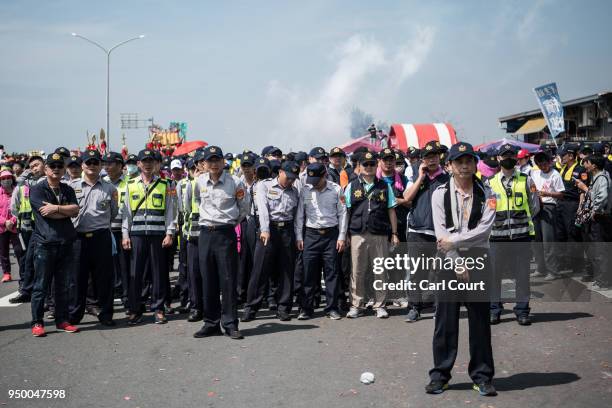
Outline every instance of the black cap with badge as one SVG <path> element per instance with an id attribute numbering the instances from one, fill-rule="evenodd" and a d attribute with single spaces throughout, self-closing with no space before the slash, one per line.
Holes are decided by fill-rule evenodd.
<path id="1" fill-rule="evenodd" d="M 362 165 L 366 163 L 372 163 L 376 164 L 377 159 L 379 158 L 377 154 L 369 151 L 362 153 L 359 157 L 359 163 Z"/>
<path id="2" fill-rule="evenodd" d="M 299 175 L 299 171 L 300 169 L 297 163 L 293 161 L 284 161 L 281 166 L 281 170 L 284 171 L 286 176 L 290 179 L 296 179 Z"/>
<path id="3" fill-rule="evenodd" d="M 325 151 L 322 147 L 316 147 L 310 150 L 309 156 L 310 156 L 316 159 L 320 159 L 326 157 L 327 157 L 327 153 Z"/>
<path id="4" fill-rule="evenodd" d="M 96 160 L 101 161 L 101 156 L 99 151 L 97 150 L 87 150 L 82 153 L 81 158 L 84 163 L 85 163 L 89 160 Z"/>
<path id="5" fill-rule="evenodd" d="M 68 167 L 72 165 L 76 165 L 76 166 L 80 167 L 82 163 L 83 162 L 81 158 L 75 155 L 72 155 L 68 160 L 66 164 L 67 164 Z"/>
<path id="6" fill-rule="evenodd" d="M 123 157 L 120 153 L 116 152 L 109 152 L 104 155 L 103 160 L 104 162 L 109 163 L 115 163 L 115 162 L 119 163 L 123 165 L 124 161 Z"/>
<path id="7" fill-rule="evenodd" d="M 383 160 L 389 158 L 395 159 L 395 152 L 390 148 L 386 148 L 381 151 L 380 151 L 378 155 L 381 160 Z"/>
<path id="8" fill-rule="evenodd" d="M 57 153 L 52 153 L 47 156 L 45 163 L 46 165 L 59 164 L 64 165 L 65 163 L 64 159 L 61 154 Z"/>
<path id="9" fill-rule="evenodd" d="M 149 149 L 142 149 L 138 154 L 137 159 L 138 161 L 149 160 L 156 160 L 156 156 L 154 151 Z"/>
<path id="10" fill-rule="evenodd" d="M 448 160 L 453 161 L 463 156 L 468 155 L 473 157 L 477 162 L 479 159 L 478 155 L 475 152 L 472 145 L 468 143 L 464 142 L 460 142 L 451 146 L 449 153 Z"/>
<path id="11" fill-rule="evenodd" d="M 203 160 L 209 160 L 213 158 L 223 159 L 223 153 L 221 149 L 217 146 L 208 146 L 204 149 L 203 156 Z"/>
<path id="12" fill-rule="evenodd" d="M 335 147 L 331 149 L 330 152 L 329 156 L 331 157 L 336 156 L 346 157 L 346 152 L 345 154 L 344 150 L 339 147 Z"/>
<path id="13" fill-rule="evenodd" d="M 138 160 L 138 156 L 134 154 L 129 154 L 125 162 L 127 164 L 131 164 L 129 163 L 136 164 Z"/>
<path id="14" fill-rule="evenodd" d="M 59 147 L 53 152 L 59 154 L 63 157 L 66 158 L 70 157 L 70 152 L 67 148 L 63 147 Z"/>
<path id="15" fill-rule="evenodd" d="M 509 153 L 513 154 L 517 154 L 519 149 L 515 146 L 509 143 L 506 143 L 499 147 L 498 152 L 498 156 L 502 156 Z"/>
<path id="16" fill-rule="evenodd" d="M 441 146 L 439 142 L 440 141 L 436 141 L 432 140 L 432 141 L 427 142 L 424 147 L 420 150 L 420 154 L 421 158 L 423 158 L 428 155 L 431 154 L 438 154 L 442 153 Z"/>
<path id="17" fill-rule="evenodd" d="M 306 183 L 314 186 L 318 184 L 321 178 L 326 176 L 327 171 L 325 165 L 321 163 L 312 163 L 307 166 L 306 173 L 307 175 L 306 179 Z"/>
<path id="18" fill-rule="evenodd" d="M 242 166 L 253 166 L 255 163 L 256 159 L 257 159 L 255 154 L 251 153 L 247 153 L 240 156 L 240 162 Z"/>

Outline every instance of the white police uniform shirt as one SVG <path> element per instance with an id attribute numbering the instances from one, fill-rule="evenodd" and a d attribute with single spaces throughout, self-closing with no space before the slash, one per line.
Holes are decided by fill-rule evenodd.
<path id="1" fill-rule="evenodd" d="M 318 191 L 311 184 L 305 184 L 300 191 L 299 201 L 296 218 L 294 225 L 296 237 L 298 241 L 303 240 L 303 230 L 304 224 L 309 228 L 314 228 L 318 229 L 338 226 L 339 230 L 338 240 L 345 240 L 348 223 L 347 211 L 343 192 L 340 186 L 326 179 L 326 184 L 322 191 Z"/>

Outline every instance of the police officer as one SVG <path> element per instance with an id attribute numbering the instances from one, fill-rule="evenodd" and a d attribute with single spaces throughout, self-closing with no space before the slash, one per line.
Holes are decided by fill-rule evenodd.
<path id="1" fill-rule="evenodd" d="M 225 333 L 233 339 L 244 338 L 238 329 L 236 277 L 238 265 L 237 238 L 234 228 L 246 217 L 250 203 L 243 183 L 236 177 L 223 170 L 224 163 L 222 150 L 216 146 L 208 146 L 203 153 L 203 158 L 207 164 L 208 172 L 198 177 L 194 189 L 195 200 L 199 207 L 199 223 L 200 227 L 199 246 L 199 257 L 203 288 L 203 308 L 204 326 L 193 336 L 197 338 L 221 334 L 220 324 L 224 327 Z M 218 297 L 222 293 L 222 304 Z"/>
<path id="2" fill-rule="evenodd" d="M 574 143 L 567 143 L 563 145 L 558 153 L 561 158 L 561 165 L 559 172 L 562 178 L 565 189 L 563 192 L 563 198 L 557 202 L 556 211 L 556 226 L 557 242 L 582 242 L 582 237 L 580 232 L 575 225 L 575 218 L 579 206 L 581 191 L 576 185 L 576 179 L 588 184 L 588 175 L 585 168 L 577 162 L 577 154 L 579 146 Z M 562 260 L 560 265 L 577 272 L 582 269 L 583 264 L 582 259 L 582 254 L 576 247 L 560 245 L 558 257 Z M 592 281 L 592 274 L 589 272 L 583 277 L 583 281 Z"/>
<path id="3" fill-rule="evenodd" d="M 427 256 L 425 257 L 436 256 L 436 240 L 434 224 L 432 216 L 432 195 L 438 187 L 448 182 L 449 176 L 442 168 L 440 164 L 440 144 L 436 141 L 430 141 L 421 150 L 421 163 L 412 181 L 410 181 L 403 194 L 404 198 L 411 206 L 408 216 L 408 229 L 406 241 L 410 242 L 409 251 L 412 257 Z M 408 292 L 408 312 L 404 321 L 411 323 L 418 320 L 424 307 L 423 291 L 417 286 L 415 290 Z M 424 267 L 417 270 L 411 275 L 410 280 L 417 283 L 428 279 L 433 271 Z"/>
<path id="4" fill-rule="evenodd" d="M 347 171 L 346 160 L 346 153 L 339 147 L 335 147 L 330 150 L 329 159 L 330 162 L 328 168 L 328 177 L 330 180 L 344 188 L 348 184 L 349 174 Z"/>
<path id="5" fill-rule="evenodd" d="M 487 181 L 496 197 L 496 207 L 495 220 L 491 234 L 491 241 L 495 242 L 493 247 L 494 273 L 491 289 L 491 324 L 498 324 L 504 307 L 500 300 L 501 284 L 502 277 L 508 277 L 516 280 L 516 303 L 514 311 L 519 325 L 531 325 L 529 314 L 530 283 L 529 279 L 530 269 L 531 247 L 529 243 L 535 238 L 535 231 L 533 218 L 539 211 L 539 200 L 536 187 L 531 177 L 521 172 L 516 169 L 518 149 L 507 142 L 499 148 L 498 155 L 501 171 Z"/>
<path id="6" fill-rule="evenodd" d="M 481 274 L 476 268 L 460 273 L 452 270 L 439 272 L 439 281 L 456 280 L 466 282 L 476 282 L 486 279 L 488 260 L 487 251 L 489 236 L 495 216 L 495 198 L 490 191 L 475 175 L 478 158 L 470 144 L 461 142 L 451 146 L 448 158 L 452 171 L 451 179 L 436 189 L 432 196 L 432 217 L 439 249 L 445 258 L 469 257 L 481 260 L 485 266 Z M 457 355 L 458 347 L 460 307 L 462 302 L 468 313 L 470 360 L 467 371 L 474 382 L 473 388 L 484 396 L 493 396 L 497 394 L 491 382 L 494 375 L 494 364 L 491 343 L 488 297 L 485 290 L 468 295 L 460 292 L 446 293 L 441 290 L 438 294 L 433 342 L 433 352 L 434 366 L 429 373 L 431 382 L 426 386 L 426 393 L 439 394 L 446 390 Z"/>
<path id="7" fill-rule="evenodd" d="M 295 225 L 296 239 L 298 250 L 303 251 L 304 279 L 301 297 L 301 311 L 298 317 L 299 321 L 313 318 L 315 288 L 320 279 L 321 267 L 324 272 L 326 299 L 327 303 L 325 310 L 327 316 L 335 321 L 340 319 L 338 300 L 339 295 L 337 261 L 338 253 L 344 251 L 347 226 L 347 214 L 344 195 L 340 186 L 326 179 L 326 166 L 322 163 L 311 163 L 307 168 L 306 184 L 301 189 Z"/>
<path id="8" fill-rule="evenodd" d="M 202 292 L 202 280 L 200 272 L 199 255 L 198 245 L 200 228 L 198 224 L 199 218 L 199 208 L 195 199 L 193 192 L 197 177 L 201 174 L 197 167 L 198 163 L 204 159 L 201 153 L 197 153 L 193 159 L 188 160 L 187 164 L 190 177 L 186 185 L 185 193 L 181 200 L 184 214 L 183 235 L 185 240 L 187 255 L 187 273 L 189 285 L 189 305 L 190 311 L 187 319 L 190 323 L 202 320 L 203 316 L 202 311 L 203 307 L 202 302 L 203 297 Z"/>
<path id="9" fill-rule="evenodd" d="M 166 300 L 169 275 L 166 248 L 171 247 L 175 228 L 175 212 L 173 195 L 176 193 L 168 187 L 168 182 L 153 174 L 159 162 L 154 151 L 145 148 L 138 153 L 138 164 L 141 174 L 128 182 L 126 194 L 122 210 L 122 243 L 124 250 L 131 251 L 130 267 L 129 302 L 130 311 L 128 324 L 133 325 L 141 322 L 143 313 L 142 294 L 143 277 L 147 261 L 150 267 L 152 280 L 151 309 L 155 314 L 155 323 L 160 324 L 166 323 L 164 300 Z"/>
<path id="10" fill-rule="evenodd" d="M 114 326 L 113 316 L 114 282 L 112 252 L 112 239 L 110 227 L 118 212 L 118 192 L 114 186 L 100 177 L 102 159 L 98 150 L 87 150 L 82 155 L 82 169 L 83 177 L 72 181 L 68 184 L 74 189 L 79 205 L 79 214 L 72 220 L 78 236 L 74 246 L 75 254 L 75 266 L 70 284 L 69 319 L 72 324 L 79 324 L 84 316 L 88 285 L 90 275 L 100 310 L 98 318 L 104 326 Z"/>
<path id="11" fill-rule="evenodd" d="M 246 153 L 241 156 L 241 175 L 240 180 L 245 186 L 251 201 L 251 208 L 245 219 L 241 221 L 241 233 L 240 238 L 241 242 L 240 261 L 240 265 L 238 279 L 238 303 L 243 304 L 246 300 L 249 281 L 253 264 L 253 256 L 257 239 L 256 233 L 257 227 L 254 210 L 254 204 L 255 185 L 258 179 L 255 171 L 264 167 L 268 169 L 267 159 L 263 158 L 257 159 L 256 155 L 252 153 Z M 269 169 L 264 176 L 268 177 Z M 257 161 L 259 166 L 254 165 Z"/>
<path id="12" fill-rule="evenodd" d="M 292 184 L 298 176 L 299 170 L 297 163 L 290 161 L 285 161 L 282 166 L 278 176 L 258 183 L 256 198 L 259 223 L 259 238 L 255 247 L 253 271 L 250 278 L 246 304 L 242 320 L 243 322 L 253 320 L 262 303 L 265 294 L 266 284 L 271 274 L 277 275 L 275 280 L 278 284 L 275 302 L 278 306 L 277 317 L 282 321 L 287 321 L 291 319 L 290 315 L 293 302 L 293 295 L 295 252 L 294 218 L 298 203 L 298 191 Z"/>
<path id="13" fill-rule="evenodd" d="M 348 228 L 350 236 L 350 249 L 352 261 L 351 288 L 350 286 L 351 308 L 347 314 L 347 318 L 356 318 L 362 315 L 366 296 L 366 286 L 369 281 L 368 277 L 372 272 L 372 264 L 375 258 L 381 258 L 389 255 L 389 235 L 391 235 L 393 245 L 399 244 L 395 209 L 397 203 L 392 189 L 387 183 L 376 176 L 377 158 L 375 154 L 368 152 L 360 156 L 360 163 L 362 170 L 360 176 L 349 183 L 345 191 L 345 200 L 349 215 Z M 377 318 L 387 318 L 386 304 L 387 288 L 376 289 L 374 308 Z M 384 273 L 376 277 L 384 284 L 388 281 L 388 275 Z"/>
<path id="14" fill-rule="evenodd" d="M 28 174 L 24 176 L 23 183 L 14 190 L 11 199 L 11 213 L 17 217 L 17 227 L 23 247 L 26 251 L 21 260 L 20 269 L 19 291 L 18 295 L 8 300 L 13 304 L 29 302 L 31 298 L 34 275 L 34 242 L 31 238 L 34 230 L 34 216 L 29 199 L 31 188 L 40 181 L 44 179 L 44 159 L 40 156 L 33 156 L 29 158 L 28 167 Z"/>
<path id="15" fill-rule="evenodd" d="M 82 158 L 76 155 L 71 155 L 67 161 L 67 173 L 70 180 L 75 180 L 81 178 L 82 170 Z"/>
<path id="16" fill-rule="evenodd" d="M 115 290 L 119 292 L 122 303 L 127 310 L 128 289 L 129 279 L 129 263 L 130 253 L 123 250 L 121 243 L 122 239 L 122 234 L 121 230 L 122 222 L 122 216 L 120 210 L 111 222 L 111 230 L 115 244 L 114 245 L 116 252 L 113 256 Z M 124 160 L 122 155 L 116 152 L 107 152 L 103 157 L 103 166 L 107 174 L 103 179 L 112 184 L 117 190 L 117 202 L 119 209 L 125 198 L 129 176 L 123 174 L 124 164 Z"/>

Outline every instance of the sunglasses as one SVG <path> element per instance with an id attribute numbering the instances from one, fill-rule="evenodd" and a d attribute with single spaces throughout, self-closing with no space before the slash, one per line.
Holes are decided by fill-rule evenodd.
<path id="1" fill-rule="evenodd" d="M 375 167 L 377 164 L 374 162 L 366 162 L 368 163 L 363 163 L 362 166 L 365 167 Z"/>
<path id="2" fill-rule="evenodd" d="M 52 164 L 48 166 L 51 169 L 55 170 L 59 169 L 63 169 L 64 167 L 64 165 L 60 164 Z"/>
<path id="3" fill-rule="evenodd" d="M 85 162 L 85 165 L 88 166 L 96 166 L 100 165 L 101 162 L 98 160 L 93 159 Z"/>

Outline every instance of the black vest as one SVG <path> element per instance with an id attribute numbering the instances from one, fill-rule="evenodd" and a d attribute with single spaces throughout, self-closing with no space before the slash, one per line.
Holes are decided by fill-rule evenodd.
<path id="1" fill-rule="evenodd" d="M 351 194 L 350 201 L 351 203 L 349 223 L 349 232 L 352 234 L 359 234 L 367 231 L 375 235 L 388 235 L 391 231 L 391 226 L 388 214 L 388 187 L 384 180 L 376 179 L 373 186 L 367 193 L 363 184 L 361 178 L 356 178 L 350 183 L 351 189 Z"/>
<path id="2" fill-rule="evenodd" d="M 418 231 L 434 231 L 431 199 L 434 191 L 440 186 L 448 182 L 450 177 L 447 173 L 443 172 L 431 180 L 426 176 L 420 187 L 412 203 L 408 224 L 409 228 Z"/>
<path id="3" fill-rule="evenodd" d="M 474 229 L 482 218 L 484 205 L 486 200 L 484 187 L 481 181 L 474 175 L 473 186 L 473 198 L 471 211 L 468 223 L 468 230 Z M 445 220 L 446 228 L 447 230 L 451 231 L 455 228 L 453 220 L 451 205 L 451 199 L 449 181 L 444 184 L 446 191 L 444 197 Z"/>

